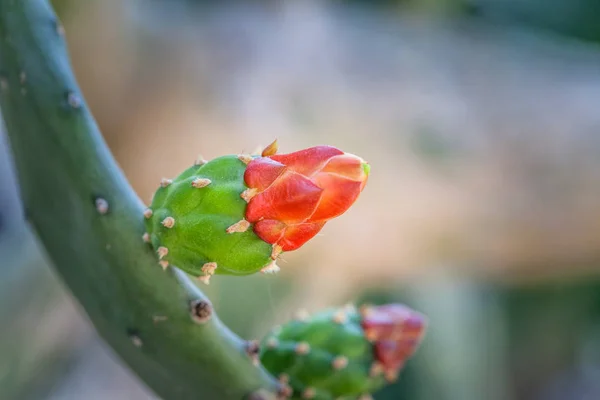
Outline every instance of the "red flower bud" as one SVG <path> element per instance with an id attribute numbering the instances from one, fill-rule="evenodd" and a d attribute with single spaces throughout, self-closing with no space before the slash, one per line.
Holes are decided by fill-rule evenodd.
<path id="1" fill-rule="evenodd" d="M 366 308 L 363 313 L 362 325 L 366 337 L 374 344 L 376 357 L 387 373 L 396 374 L 403 366 L 407 359 L 411 357 L 417 349 L 425 333 L 426 327 L 426 320 L 423 315 L 401 304 L 388 304 L 380 306 Z"/>
<path id="2" fill-rule="evenodd" d="M 360 158 L 329 146 L 318 146 L 288 154 L 276 155 L 272 144 L 263 152 L 263 156 L 253 159 L 248 165 L 244 175 L 245 184 L 256 193 L 249 201 L 246 211 L 246 220 L 254 224 L 254 231 L 263 241 L 280 246 L 283 251 L 289 251 L 297 249 L 317 234 L 327 221 L 344 213 L 355 202 L 366 183 L 369 171 L 369 165 Z"/>

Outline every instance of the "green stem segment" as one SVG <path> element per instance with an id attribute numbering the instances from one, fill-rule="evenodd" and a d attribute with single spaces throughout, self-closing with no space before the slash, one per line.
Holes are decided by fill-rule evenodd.
<path id="1" fill-rule="evenodd" d="M 278 388 L 277 382 L 261 368 L 255 366 L 246 352 L 246 343 L 236 336 L 213 315 L 207 319 L 207 299 L 181 271 L 164 272 L 150 247 L 143 242 L 143 206 L 118 167 L 103 140 L 79 90 L 71 70 L 61 27 L 46 0 L 0 0 L 0 104 L 14 155 L 27 214 L 60 275 L 78 300 L 101 335 L 127 364 L 161 397 L 171 399 L 202 399 L 238 400 L 258 391 L 263 399 L 273 396 Z"/>

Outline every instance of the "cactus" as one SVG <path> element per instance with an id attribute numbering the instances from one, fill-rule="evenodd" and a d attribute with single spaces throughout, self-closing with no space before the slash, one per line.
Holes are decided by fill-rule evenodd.
<path id="1" fill-rule="evenodd" d="M 260 391 L 262 399 L 275 397 L 280 384 L 263 369 L 255 365 L 247 353 L 247 343 L 232 333 L 216 316 L 209 301 L 181 271 L 173 269 L 166 272 L 157 266 L 154 251 L 140 239 L 145 231 L 142 214 L 145 208 L 124 177 L 107 148 L 82 96 L 70 69 L 62 28 L 46 0 L 0 0 L 0 104 L 15 162 L 27 216 L 58 273 L 85 311 L 101 336 L 143 381 L 160 396 L 166 399 L 210 399 L 237 400 Z"/>
<path id="2" fill-rule="evenodd" d="M 258 363 L 259 346 L 236 337 L 217 317 L 209 301 L 180 268 L 169 268 L 166 272 L 157 266 L 157 258 L 203 276 L 215 273 L 248 274 L 269 266 L 281 252 L 295 250 L 316 234 L 327 221 L 343 213 L 356 199 L 366 181 L 370 167 L 359 158 L 325 145 L 285 155 L 276 155 L 276 145 L 268 146 L 260 157 L 224 157 L 191 168 L 158 192 L 149 210 L 144 207 L 127 182 L 105 144 L 71 73 L 64 41 L 64 32 L 47 0 L 0 0 L 0 104 L 17 170 L 27 217 L 57 271 L 103 338 L 121 358 L 158 396 L 168 399 L 264 400 L 287 397 L 289 390 Z M 309 330 L 291 328 L 282 330 L 281 342 L 303 340 L 332 357 L 335 353 L 348 359 L 331 364 L 338 370 L 327 384 L 315 370 L 312 375 L 289 370 L 293 386 L 307 397 L 312 386 L 326 397 L 330 393 L 353 397 L 357 390 L 375 390 L 383 380 L 365 375 L 364 367 L 377 360 L 389 374 L 399 369 L 416 342 L 397 341 L 398 316 L 389 310 L 371 317 L 348 313 L 349 320 L 329 328 L 345 347 L 337 349 L 322 342 L 323 327 L 314 322 Z M 302 365 L 306 359 L 320 361 L 296 346 L 296 354 L 267 346 L 261 358 L 273 373 L 286 369 L 287 356 Z M 188 223 L 194 219 L 211 222 L 203 227 Z M 210 204 L 197 203 L 202 196 L 214 196 Z M 230 237 L 246 244 L 232 247 Z M 197 234 L 206 236 L 195 245 L 192 241 Z M 184 253 L 180 247 L 191 246 L 191 254 Z M 352 339 L 352 330 L 363 332 Z M 185 219 L 186 213 L 193 209 L 192 217 Z M 353 374 L 342 377 L 346 368 Z"/>
<path id="3" fill-rule="evenodd" d="M 209 162 L 201 160 L 174 179 L 163 179 L 150 206 L 145 212 L 147 233 L 143 238 L 152 244 L 163 267 L 175 266 L 207 283 L 213 274 L 248 275 L 259 271 L 276 272 L 279 268 L 275 261 L 283 252 L 297 249 L 318 233 L 327 221 L 344 213 L 354 202 L 366 184 L 369 168 L 363 160 L 330 146 L 319 146 L 285 155 L 276 155 L 277 145 L 275 141 L 266 148 L 258 158 L 245 155 L 222 156 Z"/>
<path id="4" fill-rule="evenodd" d="M 425 330 L 425 317 L 401 304 L 390 304 L 376 307 L 363 307 L 360 312 L 350 305 L 341 309 L 326 310 L 311 317 L 301 312 L 295 320 L 273 330 L 262 342 L 260 358 L 266 368 L 279 378 L 281 382 L 288 385 L 292 398 L 321 400 L 346 399 L 369 399 L 371 393 L 383 387 L 386 381 L 394 381 L 407 359 L 415 352 L 423 337 Z"/>

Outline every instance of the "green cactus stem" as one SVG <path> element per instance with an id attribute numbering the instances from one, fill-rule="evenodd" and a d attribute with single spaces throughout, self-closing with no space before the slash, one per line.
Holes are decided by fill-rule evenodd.
<path id="1" fill-rule="evenodd" d="M 167 399 L 201 399 L 237 400 L 248 397 L 267 399 L 275 396 L 279 385 L 266 371 L 256 365 L 247 353 L 247 345 L 218 320 L 205 297 L 179 269 L 165 271 L 160 267 L 150 246 L 141 239 L 144 232 L 143 206 L 118 167 L 103 140 L 71 72 L 62 29 L 47 0 L 0 0 L 0 104 L 14 156 L 28 218 L 44 246 L 58 273 L 79 302 L 102 337 L 142 380 L 160 396 Z"/>

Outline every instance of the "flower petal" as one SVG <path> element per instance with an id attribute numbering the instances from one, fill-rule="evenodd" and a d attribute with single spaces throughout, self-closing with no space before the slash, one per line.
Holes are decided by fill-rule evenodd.
<path id="1" fill-rule="evenodd" d="M 283 237 L 284 231 L 287 225 L 281 222 L 274 220 L 262 220 L 255 223 L 253 229 L 256 235 L 260 237 L 264 241 L 268 243 L 273 244 L 277 243 Z"/>
<path id="2" fill-rule="evenodd" d="M 253 197 L 248 204 L 246 211 L 246 220 L 254 222 L 264 219 L 271 219 L 280 221 L 288 225 L 296 223 L 303 222 L 313 214 L 322 196 L 323 190 L 305 177 L 290 170 L 287 170 L 278 178 L 264 191 Z"/>
<path id="3" fill-rule="evenodd" d="M 323 194 L 317 208 L 314 213 L 307 222 L 326 221 L 342 214 L 347 211 L 356 200 L 361 191 L 362 182 L 349 179 L 338 175 L 327 173 L 319 173 L 312 179 L 318 186 L 323 189 Z"/>
<path id="4" fill-rule="evenodd" d="M 266 157 L 260 157 L 251 161 L 248 165 L 244 174 L 244 181 L 249 188 L 255 188 L 262 191 L 269 187 L 285 170 L 286 168 L 283 164 Z"/>
<path id="5" fill-rule="evenodd" d="M 335 156 L 345 154 L 340 150 L 331 146 L 317 146 L 314 147 L 287 154 L 281 154 L 268 157 L 285 165 L 296 172 L 303 175 L 310 176 L 317 172 L 329 159 Z"/>
<path id="6" fill-rule="evenodd" d="M 271 244 L 277 244 L 281 247 L 283 251 L 291 251 L 297 249 L 311 239 L 321 230 L 325 223 L 303 223 L 289 226 L 276 220 L 260 220 L 254 226 L 254 232 L 264 241 Z"/>
<path id="7" fill-rule="evenodd" d="M 371 308 L 363 318 L 362 325 L 366 335 L 370 340 L 397 339 L 405 338 L 416 339 L 420 339 L 424 333 L 426 324 L 424 316 L 408 307 L 401 304 L 389 304 Z"/>
<path id="8" fill-rule="evenodd" d="M 341 155 L 335 156 L 328 160 L 321 170 L 321 172 L 329 172 L 346 177 L 350 179 L 363 182 L 367 180 L 367 174 L 363 165 L 367 163 L 359 157 L 346 153 Z"/>
<path id="9" fill-rule="evenodd" d="M 288 226 L 285 230 L 283 236 L 278 243 L 282 247 L 283 251 L 290 251 L 298 249 L 317 234 L 325 224 L 325 222 L 321 222 L 319 223 L 304 223 Z"/>

